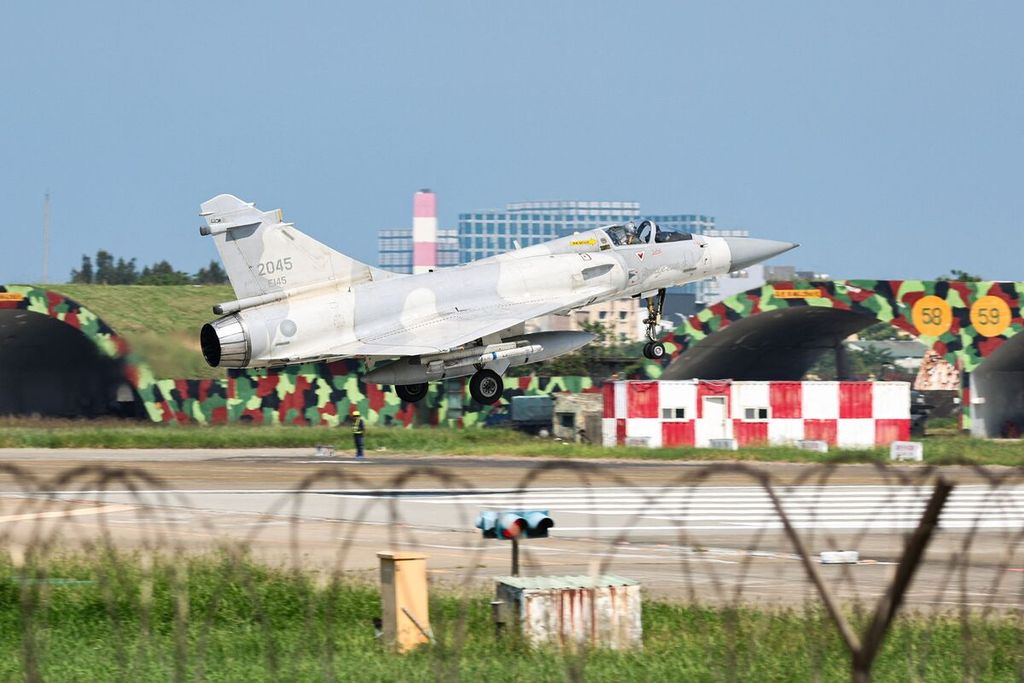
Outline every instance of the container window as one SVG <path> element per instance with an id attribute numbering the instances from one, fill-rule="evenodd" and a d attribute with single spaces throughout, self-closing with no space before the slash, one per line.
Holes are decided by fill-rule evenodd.
<path id="1" fill-rule="evenodd" d="M 744 413 L 744 419 L 748 421 L 763 420 L 768 420 L 768 408 L 745 408 Z"/>

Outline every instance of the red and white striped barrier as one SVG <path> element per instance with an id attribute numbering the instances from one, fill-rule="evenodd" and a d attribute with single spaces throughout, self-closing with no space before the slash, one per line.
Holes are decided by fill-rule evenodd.
<path id="1" fill-rule="evenodd" d="M 707 447 L 712 439 L 735 439 L 739 446 L 763 444 L 784 445 L 803 440 L 819 440 L 840 448 L 872 447 L 910 438 L 910 384 L 905 382 L 743 381 L 680 380 L 676 381 L 624 381 L 604 384 L 603 444 L 609 446 L 631 443 L 653 447 L 690 446 Z"/>

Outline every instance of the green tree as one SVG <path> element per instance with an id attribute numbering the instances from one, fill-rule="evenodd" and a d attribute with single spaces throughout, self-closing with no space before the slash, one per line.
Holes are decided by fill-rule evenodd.
<path id="1" fill-rule="evenodd" d="M 935 279 L 938 281 L 950 281 L 973 282 L 983 281 L 981 277 L 967 272 L 963 270 L 955 269 L 951 269 L 948 276 L 944 275 L 939 276 Z"/>
<path id="2" fill-rule="evenodd" d="M 95 273 L 93 282 L 100 284 L 116 284 L 115 279 L 116 279 L 115 264 L 113 255 L 103 249 L 97 251 L 95 261 Z"/>
<path id="3" fill-rule="evenodd" d="M 109 284 L 113 285 L 134 284 L 138 278 L 135 257 L 127 261 L 123 258 L 115 259 L 112 253 L 102 249 L 97 251 L 95 261 L 95 274 L 92 282 L 99 284 Z"/>
<path id="4" fill-rule="evenodd" d="M 912 336 L 888 322 L 878 322 L 858 332 L 857 335 L 860 339 L 865 340 L 885 341 L 910 339 Z"/>
<path id="5" fill-rule="evenodd" d="M 184 272 L 176 271 L 168 261 L 162 260 L 150 267 L 148 266 L 143 269 L 141 276 L 138 278 L 137 283 L 143 285 L 162 285 L 160 286 L 190 284 L 191 280 L 190 276 Z"/>
<path id="6" fill-rule="evenodd" d="M 867 348 L 860 350 L 852 348 L 847 343 L 846 348 L 846 358 L 851 378 L 866 379 L 871 376 L 878 378 L 895 370 L 896 366 L 889 350 L 885 349 Z M 819 355 L 812 367 L 808 369 L 806 375 L 812 375 L 822 380 L 834 380 L 839 379 L 835 361 L 836 352 L 832 349 L 827 349 Z"/>
<path id="7" fill-rule="evenodd" d="M 114 279 L 108 284 L 116 284 L 123 285 L 136 284 L 139 277 L 136 266 L 136 259 L 133 258 L 127 261 L 122 258 L 118 258 L 114 270 Z"/>
<path id="8" fill-rule="evenodd" d="M 94 275 L 92 261 L 89 256 L 83 254 L 80 269 L 72 269 L 70 276 L 70 282 L 78 284 L 92 284 L 94 280 Z"/>
<path id="9" fill-rule="evenodd" d="M 196 284 L 224 284 L 228 282 L 227 274 L 219 262 L 212 260 L 207 267 L 198 270 L 193 279 Z"/>

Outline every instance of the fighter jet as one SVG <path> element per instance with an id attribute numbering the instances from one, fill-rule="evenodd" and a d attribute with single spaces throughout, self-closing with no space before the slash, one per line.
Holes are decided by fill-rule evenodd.
<path id="1" fill-rule="evenodd" d="M 509 367 L 551 359 L 584 346 L 595 335 L 579 331 L 523 332 L 523 322 L 543 315 L 569 312 L 594 303 L 630 297 L 644 298 L 647 308 L 645 357 L 656 359 L 666 354 L 658 335 L 667 288 L 739 270 L 799 246 L 792 243 L 748 238 L 714 237 L 663 230 L 650 221 L 595 228 L 458 266 L 415 275 L 399 275 L 364 264 L 327 247 L 284 222 L 281 210 L 264 211 L 229 194 L 220 194 L 201 205 L 202 235 L 212 236 L 237 298 L 212 307 L 220 318 L 203 326 L 199 337 L 205 360 L 215 368 L 275 367 L 307 362 L 359 357 L 371 368 L 364 381 L 393 386 L 400 399 L 414 403 L 426 395 L 429 382 L 469 375 L 472 398 L 483 404 L 497 402 L 503 391 L 502 375 Z"/>

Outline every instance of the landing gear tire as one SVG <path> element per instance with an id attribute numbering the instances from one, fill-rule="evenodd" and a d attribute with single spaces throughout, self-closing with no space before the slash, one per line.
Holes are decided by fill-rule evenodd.
<path id="1" fill-rule="evenodd" d="M 492 404 L 498 401 L 501 397 L 503 392 L 504 386 L 502 378 L 498 373 L 488 369 L 483 369 L 478 371 L 471 377 L 469 385 L 471 395 L 474 400 L 481 404 Z"/>
<path id="2" fill-rule="evenodd" d="M 403 402 L 414 403 L 419 401 L 425 397 L 428 391 L 428 383 L 419 383 L 421 384 L 401 385 L 396 385 L 394 388 L 396 394 Z"/>
<path id="3" fill-rule="evenodd" d="M 646 358 L 654 360 L 659 360 L 665 356 L 666 350 L 664 345 L 660 342 L 648 342 L 643 349 L 643 354 Z"/>

